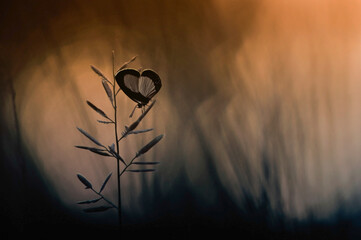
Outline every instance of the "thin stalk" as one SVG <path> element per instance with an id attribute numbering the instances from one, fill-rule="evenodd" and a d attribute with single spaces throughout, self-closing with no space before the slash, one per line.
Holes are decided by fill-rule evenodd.
<path id="1" fill-rule="evenodd" d="M 133 162 L 137 157 L 136 155 L 130 162 L 129 164 L 125 166 L 125 167 L 122 171 L 122 172 L 118 174 L 119 179 L 120 177 L 127 169 L 127 168 L 131 166 Z"/>
<path id="2" fill-rule="evenodd" d="M 114 50 L 112 53 L 113 77 L 113 85 L 112 83 L 113 89 L 113 98 L 114 106 L 113 104 L 114 110 L 114 126 L 115 136 L 116 152 L 118 156 L 119 154 L 119 150 L 118 133 L 117 114 L 117 105 L 115 87 L 116 86 L 115 79 L 115 74 L 114 67 L 115 69 L 114 58 Z M 119 162 L 120 162 L 117 158 L 117 180 L 118 200 L 118 211 L 119 225 L 120 229 L 122 225 L 121 212 L 121 197 L 120 178 L 120 166 Z"/>

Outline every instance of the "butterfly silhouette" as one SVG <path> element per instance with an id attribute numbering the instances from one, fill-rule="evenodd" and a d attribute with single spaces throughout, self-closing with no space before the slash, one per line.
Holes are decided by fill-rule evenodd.
<path id="1" fill-rule="evenodd" d="M 130 115 L 131 118 L 136 108 L 142 108 L 144 112 L 144 108 L 148 103 L 159 91 L 162 85 L 161 80 L 158 74 L 152 70 L 146 69 L 141 72 L 135 69 L 128 68 L 120 70 L 116 75 L 115 78 L 121 90 L 132 100 L 137 103 Z"/>

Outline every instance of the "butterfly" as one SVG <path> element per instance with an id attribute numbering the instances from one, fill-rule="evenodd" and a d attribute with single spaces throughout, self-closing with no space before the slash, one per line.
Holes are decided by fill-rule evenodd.
<path id="1" fill-rule="evenodd" d="M 128 69 L 123 69 L 118 72 L 115 76 L 115 78 L 121 90 L 132 100 L 137 103 L 132 112 L 130 116 L 131 118 L 136 108 L 144 108 L 148 103 L 159 91 L 162 85 L 161 80 L 158 74 L 152 70 L 146 69 L 141 72 L 135 69 L 127 68 Z"/>

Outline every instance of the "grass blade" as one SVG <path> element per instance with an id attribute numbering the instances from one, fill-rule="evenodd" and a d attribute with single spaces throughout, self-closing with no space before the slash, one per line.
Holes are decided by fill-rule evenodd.
<path id="1" fill-rule="evenodd" d="M 80 146 L 76 145 L 75 147 L 77 148 L 89 150 L 106 151 L 105 150 L 97 148 L 82 146 Z"/>
<path id="2" fill-rule="evenodd" d="M 126 134 L 127 134 L 133 130 L 139 125 L 139 121 L 136 121 L 132 123 L 129 127 L 125 127 L 125 130 Z"/>
<path id="3" fill-rule="evenodd" d="M 108 121 L 96 120 L 100 123 L 107 124 L 111 124 L 115 122 L 111 121 Z"/>
<path id="4" fill-rule="evenodd" d="M 153 128 L 149 129 L 141 130 L 133 131 L 129 132 L 128 135 L 131 134 L 138 134 L 148 132 L 153 130 Z"/>
<path id="5" fill-rule="evenodd" d="M 137 56 L 134 56 L 132 59 L 127 62 L 126 62 L 120 67 L 118 71 L 119 71 L 125 68 L 137 58 Z"/>
<path id="6" fill-rule="evenodd" d="M 85 131 L 82 129 L 78 127 L 77 128 L 78 130 L 89 139 L 93 142 L 99 146 L 105 147 L 102 145 L 102 144 L 89 134 Z"/>
<path id="7" fill-rule="evenodd" d="M 94 153 L 104 156 L 112 156 L 106 152 L 104 151 L 106 150 L 96 148 L 81 146 L 74 146 L 81 149 L 83 149 L 88 150 Z"/>
<path id="8" fill-rule="evenodd" d="M 90 151 L 94 153 L 102 156 L 106 156 L 111 157 L 111 155 L 106 152 L 97 150 L 90 149 Z"/>
<path id="9" fill-rule="evenodd" d="M 161 163 L 159 162 L 134 162 L 131 164 L 142 165 L 155 165 Z"/>
<path id="10" fill-rule="evenodd" d="M 77 202 L 77 204 L 88 204 L 95 203 L 102 199 L 102 197 L 99 198 L 91 200 L 89 200 Z"/>
<path id="11" fill-rule="evenodd" d="M 83 176 L 81 174 L 77 174 L 78 179 L 86 186 L 86 189 L 92 188 L 92 184 Z"/>
<path id="12" fill-rule="evenodd" d="M 105 206 L 100 206 L 98 207 L 89 208 L 82 210 L 85 212 L 90 213 L 103 212 L 113 207 Z"/>
<path id="13" fill-rule="evenodd" d="M 109 99 L 112 105 L 113 105 L 113 98 L 112 94 L 113 95 L 112 91 L 109 86 L 107 82 L 103 79 L 102 82 L 102 84 Z"/>
<path id="14" fill-rule="evenodd" d="M 112 174 L 111 172 L 107 177 L 102 185 L 100 190 L 99 193 L 102 192 L 102 191 L 106 185 Z"/>
<path id="15" fill-rule="evenodd" d="M 89 101 L 86 101 L 87 103 L 92 109 L 105 118 L 111 120 L 105 113 L 105 112 L 100 109 L 93 104 Z"/>
<path id="16" fill-rule="evenodd" d="M 112 83 L 102 74 L 100 70 L 99 70 L 93 66 L 92 65 L 90 66 L 93 71 L 99 76 L 106 81 L 112 85 Z"/>
<path id="17" fill-rule="evenodd" d="M 156 137 L 146 145 L 137 152 L 136 157 L 140 156 L 140 155 L 144 154 L 148 151 L 154 146 L 163 138 L 163 134 L 160 135 Z"/>

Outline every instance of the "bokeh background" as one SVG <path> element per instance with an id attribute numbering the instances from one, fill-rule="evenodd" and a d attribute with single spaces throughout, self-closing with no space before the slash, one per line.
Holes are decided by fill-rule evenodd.
<path id="1" fill-rule="evenodd" d="M 99 116 L 85 104 L 89 100 L 110 115 L 112 110 L 99 78 L 89 67 L 93 64 L 110 79 L 112 74 L 112 53 L 114 49 L 116 69 L 134 56 L 138 56 L 132 67 L 154 69 L 161 77 L 164 86 L 156 96 L 157 103 L 142 124 L 142 128 L 154 128 L 154 132 L 129 137 L 121 143 L 122 156 L 129 160 L 142 145 L 157 135 L 165 133 L 165 138 L 143 158 L 161 162 L 154 174 L 129 174 L 122 178 L 122 190 L 124 231 L 129 238 L 159 237 L 164 239 L 215 236 L 235 236 L 246 239 L 359 239 L 361 235 L 361 48 L 361 2 L 354 0 L 305 0 L 216 0 L 194 1 L 190 0 L 38 1 L 2 1 L 0 19 L 0 57 L 1 109 L 0 215 L 5 222 L 1 227 L 2 236 L 11 238 L 20 234 L 39 236 L 80 237 L 108 237 L 117 231 L 117 215 L 115 211 L 87 215 L 76 202 L 96 197 L 77 180 L 76 173 L 82 173 L 98 188 L 110 172 L 116 173 L 115 162 L 76 148 L 75 145 L 92 145 L 75 127 L 80 127 L 108 145 L 112 144 L 113 134 L 111 127 L 98 124 Z M 128 125 L 132 122 L 128 116 L 135 104 L 122 93 L 118 98 L 121 125 Z M 103 193 L 116 202 L 116 181 L 114 175 Z"/>

